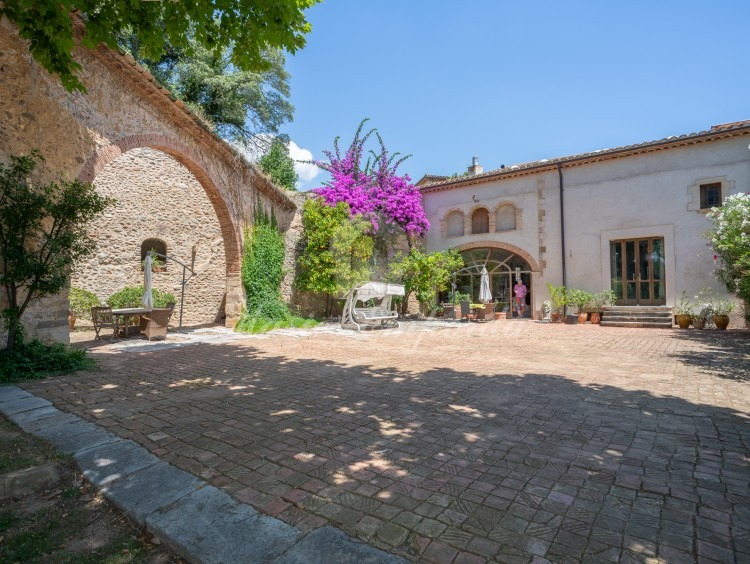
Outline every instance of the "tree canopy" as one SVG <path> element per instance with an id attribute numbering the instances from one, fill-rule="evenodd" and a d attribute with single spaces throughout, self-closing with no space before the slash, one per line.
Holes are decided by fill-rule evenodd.
<path id="1" fill-rule="evenodd" d="M 233 42 L 230 46 L 217 50 L 206 49 L 197 39 L 195 30 L 191 30 L 187 36 L 188 49 L 174 46 L 167 41 L 163 55 L 155 61 L 145 56 L 139 37 L 133 33 L 123 34 L 119 41 L 120 46 L 153 74 L 155 78 L 212 127 L 220 137 L 233 142 L 258 145 L 265 150 L 268 146 L 267 137 L 275 135 L 282 124 L 292 119 L 294 109 L 289 100 L 290 95 L 289 76 L 284 67 L 285 58 L 280 49 L 270 49 L 263 52 L 267 67 L 261 71 L 241 70 L 232 63 L 232 52 L 239 47 Z"/>
<path id="2" fill-rule="evenodd" d="M 79 16 L 85 24 L 81 42 L 84 47 L 93 48 L 102 43 L 117 49 L 117 37 L 124 32 L 131 32 L 137 36 L 143 56 L 152 60 L 159 60 L 167 44 L 190 55 L 194 54 L 194 46 L 191 42 L 192 30 L 196 43 L 220 59 L 226 50 L 232 47 L 229 59 L 232 65 L 241 70 L 265 71 L 273 67 L 266 54 L 273 49 L 284 49 L 292 54 L 305 45 L 305 36 L 311 29 L 303 11 L 321 0 L 222 0 L 218 2 L 200 1 L 82 0 L 3 0 L 0 4 L 0 14 L 16 24 L 22 37 L 28 41 L 32 57 L 52 74 L 57 74 L 66 90 L 86 91 L 76 73 L 83 67 L 73 57 L 75 42 L 72 17 Z"/>
<path id="3" fill-rule="evenodd" d="M 295 163 L 289 153 L 288 140 L 284 137 L 274 138 L 268 151 L 261 158 L 258 163 L 261 169 L 265 173 L 277 184 L 289 190 L 296 190 L 296 185 L 298 178 L 295 168 Z"/>

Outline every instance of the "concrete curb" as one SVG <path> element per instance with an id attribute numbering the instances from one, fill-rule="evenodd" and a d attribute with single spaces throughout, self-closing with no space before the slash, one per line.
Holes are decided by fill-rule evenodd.
<path id="1" fill-rule="evenodd" d="M 272 562 L 282 564 L 333 563 L 398 564 L 405 560 L 360 542 L 340 530 L 327 526 L 306 534 L 280 520 L 260 513 L 200 479 L 161 460 L 136 443 L 121 438 L 88 421 L 56 409 L 51 403 L 12 385 L 1 385 L 0 390 L 0 412 L 27 432 L 46 440 L 61 451 L 75 457 L 85 477 L 112 502 L 140 526 L 145 526 L 176 552 L 191 562 L 202 563 L 239 563 Z"/>

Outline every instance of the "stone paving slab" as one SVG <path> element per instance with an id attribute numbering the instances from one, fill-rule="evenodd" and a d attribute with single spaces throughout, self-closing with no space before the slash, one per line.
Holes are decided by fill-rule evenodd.
<path id="1" fill-rule="evenodd" d="M 143 446 L 163 460 L 201 478 L 264 515 L 276 517 L 304 533 L 332 525 L 372 546 L 412 560 L 430 562 L 539 562 L 660 561 L 750 562 L 750 334 L 738 332 L 655 330 L 556 325 L 511 320 L 477 324 L 446 324 L 451 330 L 409 329 L 344 333 L 327 330 L 149 352 L 97 351 L 102 371 L 24 384 L 26 389 Z"/>
<path id="2" fill-rule="evenodd" d="M 118 440 L 114 442 L 99 445 L 76 452 L 74 456 L 86 479 L 94 485 L 100 487 L 133 473 L 158 463 L 159 459 L 142 447 L 131 441 L 123 440 Z"/>
<path id="3" fill-rule="evenodd" d="M 42 398 L 31 395 L 27 395 L 25 396 L 18 396 L 2 402 L 2 406 L 3 412 L 9 416 L 37 409 L 51 406 L 50 402 Z"/>
<path id="4" fill-rule="evenodd" d="M 18 426 L 28 425 L 41 420 L 61 415 L 62 412 L 50 404 L 50 405 L 27 411 L 20 412 L 15 414 L 9 415 Z"/>
<path id="5" fill-rule="evenodd" d="M 385 555 L 379 550 L 374 549 L 370 546 L 354 540 L 340 530 L 328 526 L 314 530 L 280 557 L 272 561 L 277 564 L 317 564 L 344 563 L 348 562 L 362 564 L 397 564 L 409 562 L 401 558 L 389 555 Z"/>
<path id="6" fill-rule="evenodd" d="M 169 464 L 161 462 L 155 465 L 143 468 L 106 485 L 103 490 L 109 500 L 139 523 L 145 523 L 148 516 L 156 510 L 173 504 L 185 496 L 205 486 L 205 482 L 196 477 Z"/>
<path id="7" fill-rule="evenodd" d="M 266 562 L 282 554 L 301 538 L 302 533 L 297 529 L 279 520 L 260 515 L 249 506 L 237 503 L 232 497 L 211 485 L 181 498 L 171 506 L 153 513 L 146 519 L 147 526 L 191 562 L 224 564 L 230 562 Z"/>
<path id="8" fill-rule="evenodd" d="M 84 450 L 115 442 L 120 440 L 117 436 L 88 421 L 78 420 L 69 421 L 62 424 L 56 424 L 65 416 L 57 416 L 35 421 L 34 426 L 36 435 L 48 441 L 60 451 L 66 454 L 74 454 Z M 29 429 L 33 425 L 27 425 Z"/>
<path id="9" fill-rule="evenodd" d="M 0 404 L 11 401 L 20 399 L 29 398 L 33 397 L 33 395 L 19 387 L 14 385 L 2 384 L 0 387 Z"/>

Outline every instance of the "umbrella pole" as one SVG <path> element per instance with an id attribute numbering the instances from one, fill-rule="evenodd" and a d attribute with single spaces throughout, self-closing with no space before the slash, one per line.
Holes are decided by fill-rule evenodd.
<path id="1" fill-rule="evenodd" d="M 183 265 L 182 281 L 181 286 L 181 299 L 180 314 L 179 327 L 178 332 L 182 332 L 183 309 L 184 301 L 184 294 L 186 282 L 185 281 L 185 277 L 186 267 Z"/>

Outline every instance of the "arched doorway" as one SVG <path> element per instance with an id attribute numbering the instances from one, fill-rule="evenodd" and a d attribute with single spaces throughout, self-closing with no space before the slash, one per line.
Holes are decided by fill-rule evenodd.
<path id="1" fill-rule="evenodd" d="M 512 289 L 517 279 L 521 280 L 529 291 L 526 297 L 526 316 L 531 317 L 532 313 L 532 280 L 533 270 L 527 259 L 507 249 L 480 247 L 462 251 L 460 253 L 464 261 L 464 268 L 456 275 L 456 290 L 461 293 L 468 294 L 473 302 L 479 301 L 480 278 L 483 266 L 487 269 L 490 279 L 490 286 L 494 300 L 508 304 L 512 301 Z"/>

